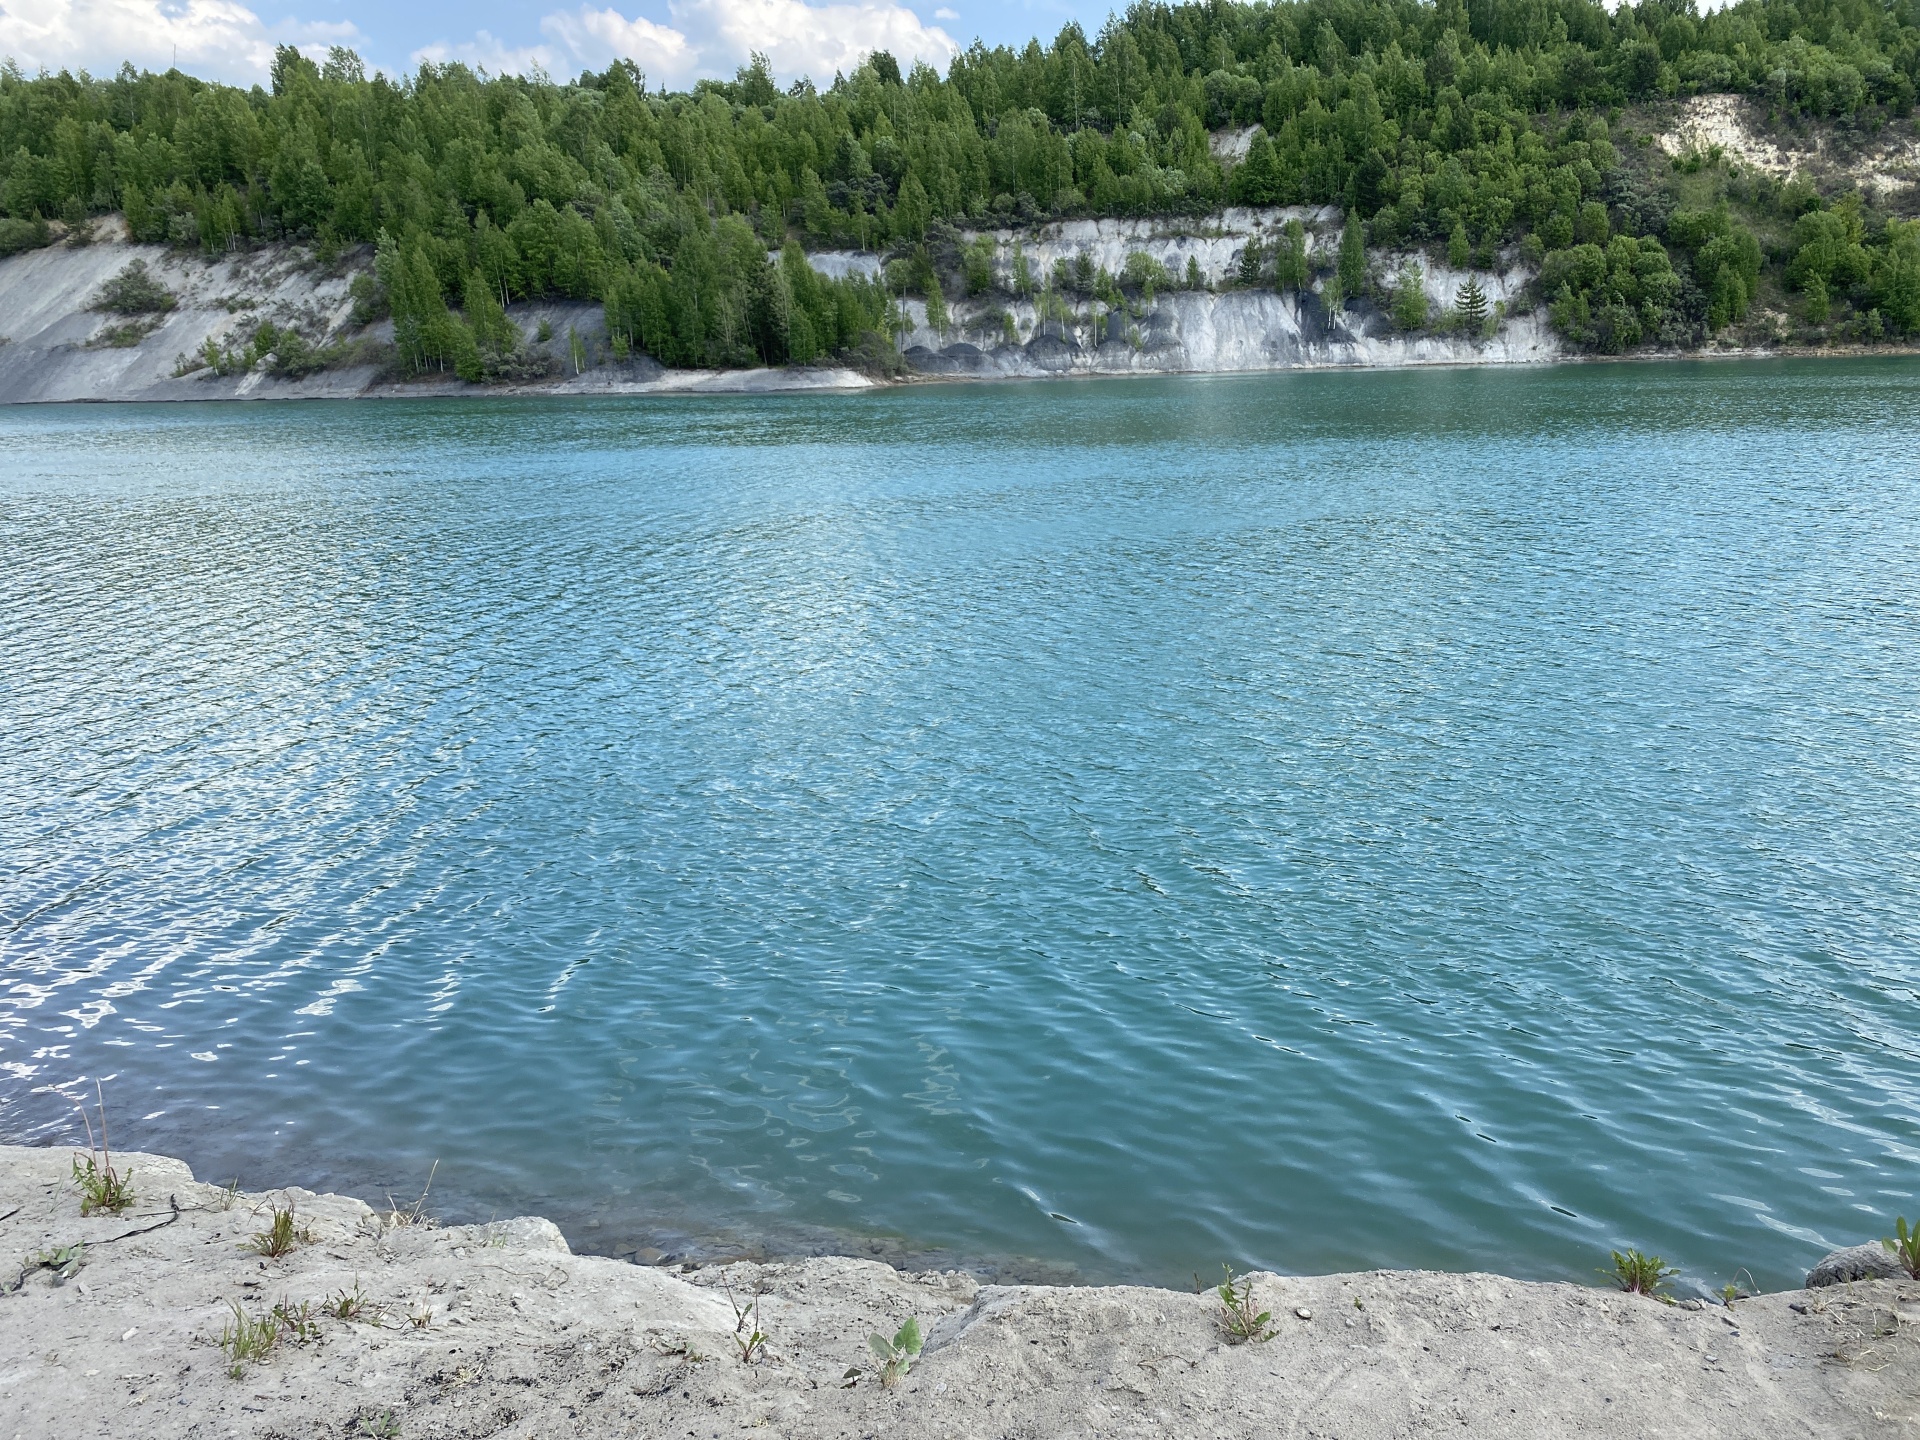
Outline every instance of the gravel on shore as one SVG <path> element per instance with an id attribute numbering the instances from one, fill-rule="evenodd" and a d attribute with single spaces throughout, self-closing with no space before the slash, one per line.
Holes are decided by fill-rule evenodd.
<path id="1" fill-rule="evenodd" d="M 1275 1318 L 1271 1340 L 1229 1345 L 1216 1297 L 1137 1287 L 981 1286 L 961 1272 L 904 1274 L 877 1262 L 832 1258 L 675 1271 L 573 1253 L 551 1222 L 526 1218 L 485 1226 L 396 1225 L 358 1200 L 296 1189 L 236 1194 L 195 1181 L 183 1162 L 150 1154 L 115 1157 L 137 1195 L 124 1214 L 82 1216 L 66 1149 L 0 1149 L 0 1440 L 171 1437 L 391 1437 L 864 1437 L 1299 1436 L 1920 1437 L 1920 1282 L 1883 1279 L 1689 1309 L 1597 1288 L 1428 1271 L 1253 1278 L 1258 1304 Z M 237 1374 L 220 1338 L 237 1313 L 257 1320 L 278 1304 L 306 1320 Z M 928 1333 L 920 1361 L 892 1387 L 881 1384 L 868 1336 L 893 1333 L 910 1316 Z M 278 1259 L 249 1245 L 288 1206 L 304 1238 Z M 735 1308 L 757 1296 L 764 1346 L 743 1363 Z M 357 1319 L 331 1312 L 339 1295 L 365 1297 Z"/>

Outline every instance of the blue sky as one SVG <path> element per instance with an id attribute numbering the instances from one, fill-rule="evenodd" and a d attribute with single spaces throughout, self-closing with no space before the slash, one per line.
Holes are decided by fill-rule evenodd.
<path id="1" fill-rule="evenodd" d="M 1112 7 L 1092 0 L 530 0 L 478 0 L 397 5 L 363 0 L 0 0 L 0 52 L 27 70 L 71 68 L 109 74 L 124 60 L 160 70 L 175 62 L 192 73 L 242 83 L 264 80 L 275 44 L 292 43 L 317 56 L 330 44 L 350 44 L 373 66 L 400 73 L 425 60 L 461 59 L 496 72 L 542 68 L 559 77 L 621 57 L 637 60 L 652 82 L 679 88 L 698 77 L 731 74 L 753 49 L 767 52 L 783 81 L 806 73 L 822 83 L 872 49 L 888 48 L 905 63 L 917 57 L 939 65 L 974 38 L 1019 45 L 1032 35 L 1050 39 L 1071 18 L 1095 32 Z"/>

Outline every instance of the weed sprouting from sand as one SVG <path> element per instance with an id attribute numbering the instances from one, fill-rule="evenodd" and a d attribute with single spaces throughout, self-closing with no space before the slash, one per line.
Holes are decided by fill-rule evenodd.
<path id="1" fill-rule="evenodd" d="M 283 1298 L 260 1317 L 250 1316 L 238 1302 L 229 1301 L 233 1318 L 225 1324 L 218 1343 L 231 1362 L 228 1374 L 235 1379 L 242 1379 L 249 1365 L 264 1363 L 284 1337 L 302 1345 L 316 1343 L 320 1338 L 320 1326 L 310 1301 L 295 1306 Z"/>
<path id="2" fill-rule="evenodd" d="M 1737 1300 L 1748 1298 L 1758 1293 L 1757 1287 L 1750 1272 L 1744 1269 L 1736 1272 L 1736 1279 L 1723 1286 L 1719 1293 L 1724 1305 L 1730 1308 Z M 1747 1283 L 1744 1287 L 1738 1283 L 1737 1276 L 1743 1274 L 1747 1276 Z"/>
<path id="3" fill-rule="evenodd" d="M 881 1363 L 880 1378 L 883 1385 L 891 1388 L 907 1375 L 922 1352 L 922 1338 L 917 1318 L 909 1317 L 899 1328 L 891 1340 L 877 1333 L 870 1335 L 869 1346 Z"/>
<path id="4" fill-rule="evenodd" d="M 15 1279 L 0 1286 L 0 1293 L 13 1293 L 22 1288 L 29 1276 L 42 1269 L 51 1272 L 53 1285 L 59 1285 L 76 1276 L 81 1268 L 87 1263 L 86 1244 L 82 1241 L 67 1246 L 55 1247 L 30 1253 L 22 1263 Z"/>
<path id="5" fill-rule="evenodd" d="M 224 1212 L 230 1212 L 237 1202 L 239 1192 L 240 1180 L 236 1177 L 223 1187 L 219 1208 Z"/>
<path id="6" fill-rule="evenodd" d="M 1912 1278 L 1920 1279 L 1920 1221 L 1910 1228 L 1904 1217 L 1896 1217 L 1896 1238 L 1882 1240 L 1882 1245 L 1891 1252 Z"/>
<path id="7" fill-rule="evenodd" d="M 420 1308 L 412 1312 L 409 1317 L 412 1327 L 418 1330 L 424 1330 L 431 1327 L 434 1317 L 434 1312 L 431 1305 L 423 1303 Z"/>
<path id="8" fill-rule="evenodd" d="M 1611 1251 L 1612 1271 L 1602 1269 L 1599 1273 L 1609 1276 L 1620 1289 L 1630 1294 L 1638 1294 L 1673 1304 L 1671 1296 L 1665 1293 L 1665 1281 L 1681 1272 L 1676 1267 L 1670 1266 L 1659 1256 L 1645 1254 L 1632 1247 L 1624 1252 Z"/>
<path id="9" fill-rule="evenodd" d="M 309 1229 L 296 1227 L 293 1207 L 274 1208 L 272 1221 L 266 1231 L 256 1233 L 247 1240 L 246 1246 L 260 1254 L 272 1258 L 280 1258 L 292 1252 L 299 1244 L 312 1242 L 312 1234 Z"/>
<path id="10" fill-rule="evenodd" d="M 100 1124 L 99 1142 L 96 1149 L 91 1120 L 82 1102 L 75 1101 L 87 1132 L 88 1152 L 84 1157 L 76 1155 L 72 1163 L 72 1178 L 81 1194 L 81 1213 L 86 1216 L 102 1211 L 117 1215 L 135 1202 L 130 1169 L 124 1176 L 118 1173 L 111 1162 L 103 1093 L 96 1081 L 96 1108 Z"/>
<path id="11" fill-rule="evenodd" d="M 350 1322 L 378 1323 L 377 1314 L 369 1310 L 369 1303 L 356 1276 L 353 1288 L 350 1292 L 343 1288 L 322 1304 L 322 1311 L 339 1320 Z"/>
<path id="12" fill-rule="evenodd" d="M 280 1339 L 281 1323 L 275 1311 L 257 1318 L 248 1315 L 237 1302 L 229 1302 L 234 1316 L 224 1327 L 218 1343 L 230 1361 L 229 1376 L 235 1379 L 243 1378 L 248 1365 L 263 1363 L 271 1354 Z"/>
<path id="13" fill-rule="evenodd" d="M 1221 1320 L 1230 1345 L 1270 1340 L 1276 1332 L 1272 1323 L 1270 1311 L 1256 1311 L 1251 1277 L 1236 1277 L 1229 1266 L 1223 1264 L 1225 1279 L 1216 1291 L 1222 1307 Z"/>
<path id="14" fill-rule="evenodd" d="M 735 1329 L 731 1338 L 742 1363 L 751 1364 L 763 1357 L 769 1336 L 760 1328 L 760 1301 L 765 1292 L 764 1280 L 756 1279 L 754 1289 L 749 1299 L 743 1303 L 734 1293 L 730 1280 L 723 1282 L 728 1299 L 736 1317 Z"/>
<path id="15" fill-rule="evenodd" d="M 688 1364 L 699 1364 L 706 1363 L 708 1358 L 682 1336 L 664 1337 L 656 1336 L 648 1341 L 649 1347 L 662 1356 L 684 1359 Z"/>
<path id="16" fill-rule="evenodd" d="M 438 1164 L 437 1158 L 431 1167 L 425 1186 L 416 1201 L 408 1207 L 400 1208 L 389 1193 L 390 1210 L 384 1221 L 388 1228 L 408 1228 L 413 1227 L 432 1228 L 438 1221 L 426 1213 L 425 1207 Z"/>
<path id="17" fill-rule="evenodd" d="M 401 1432 L 399 1423 L 394 1413 L 389 1410 L 378 1416 L 362 1416 L 358 1423 L 359 1434 L 369 1440 L 397 1440 Z"/>
<path id="18" fill-rule="evenodd" d="M 270 1314 L 280 1327 L 282 1333 L 300 1344 L 312 1343 L 319 1338 L 319 1324 L 313 1316 L 311 1302 L 303 1302 L 296 1308 L 284 1300 L 274 1306 Z"/>

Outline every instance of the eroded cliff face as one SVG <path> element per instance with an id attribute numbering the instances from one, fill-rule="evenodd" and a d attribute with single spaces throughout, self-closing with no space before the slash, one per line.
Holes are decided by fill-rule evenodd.
<path id="1" fill-rule="evenodd" d="M 117 216 L 98 223 L 93 243 L 78 248 L 62 243 L 0 260 L 0 403 L 347 398 L 420 398 L 451 395 L 718 392 L 865 388 L 873 381 L 845 368 L 819 367 L 719 372 L 667 370 L 646 357 L 612 361 L 600 304 L 564 301 L 513 305 L 510 312 L 529 350 L 544 349 L 552 359 L 552 376 L 529 384 L 486 386 L 464 384 L 450 373 L 396 381 L 379 361 L 381 347 L 392 338 L 390 321 L 355 330 L 350 284 L 369 262 L 364 252 L 335 269 L 322 269 L 299 247 L 268 246 L 218 260 L 128 242 Z M 266 361 L 223 374 L 204 363 L 204 346 L 242 347 L 262 321 L 296 328 L 316 345 L 364 338 L 365 363 L 346 363 L 298 378 L 276 375 Z M 165 312 L 128 316 L 94 309 L 106 284 L 137 259 L 174 300 Z"/>
<path id="2" fill-rule="evenodd" d="M 927 326 L 924 302 L 908 302 L 917 325 L 901 344 L 909 366 L 928 374 L 1016 377 L 1074 374 L 1211 373 L 1330 367 L 1539 363 L 1557 358 L 1562 351 L 1538 312 L 1504 321 L 1490 338 L 1399 333 L 1376 307 L 1364 301 L 1330 314 L 1317 294 L 1285 295 L 1259 289 L 1222 292 L 1191 291 L 1157 295 L 1139 318 L 1119 313 L 1075 322 L 1041 321 L 1031 301 L 992 306 L 985 321 L 960 318 L 942 334 Z M 1008 341 L 1001 314 L 1011 317 L 1019 340 Z"/>
<path id="3" fill-rule="evenodd" d="M 315 335 L 332 339 L 351 316 L 350 274 L 317 274 L 301 253 L 277 247 L 214 263 L 156 246 L 128 244 L 117 216 L 98 223 L 94 243 L 78 248 L 63 243 L 0 260 L 0 403 L 73 400 L 229 398 L 281 385 L 265 372 L 216 377 L 210 369 L 193 378 L 194 360 L 209 339 L 224 346 L 261 318 L 298 326 Z M 111 315 L 92 308 L 104 285 L 135 259 L 144 262 L 151 276 L 174 296 L 173 309 L 153 315 Z M 355 393 L 371 380 L 372 367 L 322 373 L 299 383 L 300 394 Z"/>
<path id="4" fill-rule="evenodd" d="M 1023 230 L 967 230 L 959 234 L 963 246 L 992 242 L 995 291 L 949 303 L 949 323 L 939 331 L 928 325 L 925 301 L 904 302 L 912 327 L 898 342 L 910 366 L 922 373 L 990 377 L 1074 374 L 1205 373 L 1327 367 L 1538 363 L 1560 357 L 1562 350 L 1539 312 L 1518 314 L 1534 272 L 1513 262 L 1488 271 L 1455 270 L 1407 253 L 1373 254 L 1369 269 L 1388 287 L 1417 275 L 1432 315 L 1449 312 L 1469 278 L 1476 281 L 1499 321 L 1485 337 L 1423 331 L 1401 333 L 1372 301 L 1356 301 L 1329 312 L 1321 280 L 1305 292 L 1277 293 L 1268 277 L 1250 286 L 1239 281 L 1241 256 L 1254 240 L 1270 258 L 1292 220 L 1302 223 L 1309 261 L 1317 268 L 1332 268 L 1342 215 L 1330 207 L 1233 208 L 1204 218 L 1074 220 Z M 1155 262 L 1177 287 L 1132 296 L 1123 313 L 1083 295 L 1060 291 L 1070 316 L 1019 295 L 1022 264 L 1033 283 L 1041 283 L 1061 265 L 1120 276 L 1136 254 Z M 880 274 L 878 255 L 827 251 L 810 258 L 818 271 L 835 276 Z"/>
<path id="5" fill-rule="evenodd" d="M 0 402 L 302 398 L 501 393 L 595 394 L 853 388 L 873 383 L 855 371 L 825 367 L 724 372 L 668 371 L 647 358 L 612 361 L 599 305 L 571 302 L 514 305 L 511 313 L 530 346 L 549 350 L 553 375 L 514 386 L 469 386 L 448 375 L 396 382 L 375 361 L 388 324 L 355 331 L 350 284 L 368 257 L 325 271 L 302 249 L 277 245 L 218 260 L 127 242 L 123 226 L 109 217 L 87 247 L 60 244 L 0 260 Z M 1318 291 L 1278 294 L 1269 283 L 1242 287 L 1237 278 L 1244 247 L 1257 237 L 1269 253 L 1290 219 L 1304 223 L 1312 261 L 1327 268 L 1337 247 L 1339 215 L 1329 209 L 1228 210 L 1200 221 L 1094 220 L 1064 222 L 1021 232 L 964 232 L 963 241 L 993 240 L 996 288 L 950 305 L 948 325 L 936 332 L 920 298 L 903 303 L 910 327 L 898 340 L 910 367 L 922 375 L 983 378 L 1080 374 L 1203 373 L 1314 367 L 1516 363 L 1554 359 L 1561 352 L 1538 313 L 1503 318 L 1488 338 L 1396 330 L 1376 306 L 1364 300 L 1330 313 Z M 261 321 L 295 327 L 317 345 L 364 337 L 366 359 L 296 379 L 275 374 L 266 362 L 222 375 L 202 361 L 205 346 L 242 347 Z M 1043 313 L 1039 296 L 1015 296 L 1020 261 L 1032 277 L 1051 276 L 1058 262 L 1119 275 L 1136 253 L 1148 256 L 1184 287 L 1139 293 L 1117 311 L 1085 295 L 1059 291 Z M 105 284 L 138 259 L 176 302 L 164 313 L 128 317 L 93 309 Z M 1512 267 L 1473 274 L 1492 308 L 1517 302 L 1532 275 Z M 808 258 L 826 275 L 879 275 L 883 259 L 868 252 L 823 252 Z M 1419 280 L 1435 314 L 1451 307 L 1468 274 L 1428 266 Z M 1375 255 L 1373 270 L 1388 281 L 1404 273 L 1414 256 Z"/>

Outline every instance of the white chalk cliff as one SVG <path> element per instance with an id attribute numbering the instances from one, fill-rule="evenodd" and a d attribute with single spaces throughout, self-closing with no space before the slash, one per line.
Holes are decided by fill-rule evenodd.
<path id="1" fill-rule="evenodd" d="M 1315 289 L 1299 294 L 1236 284 L 1239 258 L 1250 237 L 1270 247 L 1290 218 L 1305 223 L 1315 264 L 1330 265 L 1339 217 L 1329 210 L 1228 210 L 1205 219 L 1067 221 L 1022 231 L 962 232 L 965 243 L 992 238 L 997 289 L 951 304 L 945 329 L 930 327 L 924 299 L 903 302 L 909 328 L 898 341 L 911 369 L 929 375 L 978 377 L 1253 371 L 1306 367 L 1525 363 L 1554 359 L 1561 353 L 1538 312 L 1502 316 L 1491 337 L 1397 332 L 1375 305 L 1363 301 L 1329 313 Z M 269 246 L 215 260 L 129 242 L 117 217 L 106 219 L 88 246 L 57 245 L 0 260 L 0 402 L 304 398 L 481 393 L 644 393 L 865 387 L 873 382 L 855 371 L 831 367 L 723 372 L 670 371 L 643 357 L 616 363 L 608 351 L 600 306 L 575 302 L 516 305 L 511 312 L 529 342 L 552 351 L 557 374 L 528 384 L 482 388 L 445 377 L 395 383 L 371 363 L 348 364 L 297 379 L 274 376 L 264 362 L 244 372 L 219 375 L 199 359 L 206 344 L 237 345 L 262 321 L 294 326 L 321 345 L 354 335 L 349 284 L 366 255 L 326 270 L 297 247 Z M 1043 321 L 1038 296 L 1016 297 L 1015 257 L 1024 257 L 1033 277 L 1050 276 L 1057 260 L 1119 275 L 1136 252 L 1147 255 L 1183 284 L 1196 267 L 1204 288 L 1167 288 L 1115 312 L 1087 296 L 1058 293 Z M 105 283 L 136 258 L 176 297 L 173 309 L 135 322 L 92 309 Z M 1514 307 L 1532 276 L 1513 265 L 1474 275 L 1490 306 Z M 867 252 L 821 252 L 808 258 L 826 276 L 879 275 L 883 258 Z M 1468 273 L 1425 265 L 1420 282 L 1436 315 L 1451 307 Z M 1375 272 L 1388 281 L 1408 272 L 1414 256 L 1373 256 Z M 385 339 L 385 322 L 364 333 Z"/>

